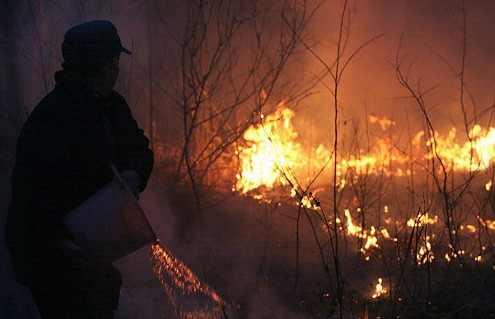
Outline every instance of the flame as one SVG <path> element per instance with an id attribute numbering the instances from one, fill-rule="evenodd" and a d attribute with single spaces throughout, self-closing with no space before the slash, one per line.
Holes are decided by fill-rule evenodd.
<path id="1" fill-rule="evenodd" d="M 383 280 L 382 278 L 378 278 L 377 284 L 375 286 L 375 290 L 372 296 L 373 299 L 379 298 L 379 297 L 388 292 L 386 288 L 383 285 Z"/>
<path id="2" fill-rule="evenodd" d="M 495 153 L 495 127 L 484 128 L 476 123 L 465 137 L 459 135 L 454 127 L 446 133 L 421 131 L 413 135 L 411 148 L 406 152 L 399 147 L 398 139 L 391 134 L 386 137 L 373 136 L 365 149 L 357 147 L 346 149 L 344 140 L 340 142 L 336 165 L 337 191 L 344 194 L 367 176 L 371 175 L 412 179 L 415 175 L 424 174 L 426 168 L 431 168 L 431 160 L 441 161 L 442 165 L 436 165 L 437 169 L 445 168 L 445 172 L 469 173 L 454 175 L 466 177 L 471 176 L 494 167 Z M 239 160 L 239 168 L 233 190 L 260 200 L 270 201 L 271 191 L 279 189 L 290 194 L 291 198 L 297 198 L 297 206 L 313 210 L 318 214 L 323 214 L 324 210 L 313 193 L 301 186 L 298 182 L 309 180 L 311 176 L 305 176 L 308 172 L 308 162 L 318 169 L 323 168 L 323 174 L 329 174 L 333 167 L 334 154 L 332 150 L 322 144 L 312 148 L 302 146 L 292 122 L 296 114 L 281 102 L 274 113 L 267 116 L 260 114 L 260 123 L 249 127 L 244 133 L 244 142 L 236 150 Z M 437 256 L 442 256 L 444 252 L 433 252 L 434 247 L 446 247 L 444 234 L 435 238 L 435 232 L 445 232 L 445 219 L 430 211 L 419 215 L 409 214 L 403 220 L 393 219 L 389 205 L 383 205 L 381 218 L 378 225 L 368 221 L 366 230 L 358 219 L 353 219 L 350 209 L 345 209 L 341 218 L 335 216 L 335 221 L 347 235 L 358 239 L 359 251 L 369 260 L 373 251 L 380 250 L 385 241 L 398 242 L 399 232 L 409 229 L 408 231 L 424 231 L 415 244 L 414 260 L 419 266 L 433 262 Z M 468 218 L 451 230 L 454 235 L 461 231 L 463 236 L 474 239 L 481 244 L 479 237 L 484 232 L 495 231 L 495 221 L 478 217 L 478 227 L 472 223 L 478 213 L 466 212 Z M 451 251 L 444 256 L 447 262 L 462 256 L 472 258 L 477 262 L 489 259 L 482 256 L 483 252 L 465 253 L 465 249 L 454 249 L 450 246 Z M 370 123 L 378 125 L 381 130 L 391 132 L 396 123 L 389 119 L 372 115 L 368 119 Z M 483 181 L 485 191 L 492 191 L 492 179 Z M 349 200 L 350 206 L 363 214 L 355 201 Z M 363 219 L 370 221 L 370 217 L 362 215 Z"/>
<path id="3" fill-rule="evenodd" d="M 478 216 L 477 218 L 481 225 L 491 230 L 495 230 L 495 220 L 492 220 L 494 221 L 488 219 L 484 220 L 480 217 Z"/>
<path id="4" fill-rule="evenodd" d="M 418 251 L 416 255 L 416 258 L 418 265 L 422 265 L 428 263 L 432 263 L 435 257 L 433 252 L 432 250 L 432 246 L 430 242 L 431 237 L 427 235 L 424 239 L 424 244 L 420 246 Z"/>
<path id="5" fill-rule="evenodd" d="M 357 154 L 352 154 L 345 158 L 341 159 L 337 165 L 338 175 L 345 176 L 346 172 L 350 172 L 354 175 L 360 176 L 369 175 L 378 175 L 383 174 L 387 176 L 405 176 L 409 173 L 401 167 L 411 159 L 396 149 L 392 140 L 386 138 L 384 139 L 379 139 L 374 142 L 368 153 L 361 151 Z"/>
<path id="6" fill-rule="evenodd" d="M 485 187 L 486 191 L 490 191 L 492 187 L 492 182 L 491 180 L 489 181 L 485 184 Z"/>
<path id="7" fill-rule="evenodd" d="M 375 236 L 376 230 L 374 226 L 371 226 L 371 229 L 369 234 L 363 234 L 364 238 L 366 238 L 366 242 L 364 246 L 364 250 L 367 250 L 371 248 L 371 247 L 375 247 L 377 248 L 379 247 L 378 242 L 378 238 Z"/>
<path id="8" fill-rule="evenodd" d="M 396 238 L 392 238 L 389 233 L 387 229 L 383 229 L 379 231 L 375 226 L 371 226 L 369 231 L 365 230 L 361 227 L 354 224 L 349 209 L 345 209 L 344 214 L 346 218 L 347 224 L 347 234 L 354 237 L 364 239 L 366 240 L 364 244 L 360 249 L 360 253 L 366 254 L 370 249 L 375 248 L 380 248 L 377 235 L 379 233 L 385 238 L 391 240 L 396 241 Z M 366 259 L 369 260 L 369 258 Z"/>
<path id="9" fill-rule="evenodd" d="M 369 122 L 373 124 L 376 123 L 378 123 L 383 131 L 387 130 L 387 129 L 396 124 L 395 122 L 385 117 L 379 118 L 378 116 L 370 115 L 369 118 Z"/>
<path id="10" fill-rule="evenodd" d="M 486 170 L 493 162 L 495 154 L 495 128 L 491 127 L 487 129 L 483 129 L 480 125 L 475 124 L 468 135 L 470 140 L 462 144 L 455 143 L 457 128 L 452 128 L 446 137 L 442 136 L 437 132 L 426 141 L 425 145 L 432 148 L 433 152 L 426 157 L 431 160 L 434 156 L 439 156 L 448 170 L 467 171 L 472 172 L 482 170 Z"/>
<path id="11" fill-rule="evenodd" d="M 390 138 L 376 138 L 366 151 L 361 150 L 345 155 L 340 155 L 337 165 L 337 172 L 339 189 L 343 189 L 351 183 L 347 180 L 349 173 L 355 177 L 375 174 L 380 175 L 402 177 L 411 175 L 415 173 L 409 168 L 412 163 L 423 163 L 419 166 L 427 167 L 427 162 L 432 159 L 440 158 L 446 170 L 450 171 L 473 172 L 487 169 L 492 165 L 495 158 L 495 127 L 485 129 L 475 124 L 469 133 L 469 140 L 464 143 L 457 143 L 457 130 L 453 127 L 445 137 L 437 131 L 429 138 L 425 138 L 425 131 L 419 131 L 411 141 L 416 147 L 417 154 L 406 154 L 397 148 L 396 143 Z M 290 184 L 291 188 L 298 187 L 298 181 L 303 180 L 302 172 L 307 171 L 307 165 L 309 161 L 317 168 L 326 167 L 332 158 L 332 153 L 325 145 L 320 145 L 314 149 L 304 149 L 298 141 L 298 134 L 295 130 L 291 120 L 295 117 L 295 112 L 286 107 L 284 103 L 280 103 L 274 113 L 267 116 L 260 114 L 260 123 L 249 127 L 243 134 L 245 145 L 237 147 L 236 153 L 239 157 L 239 171 L 236 175 L 236 182 L 233 190 L 244 194 L 259 189 L 273 189 L 278 185 L 284 186 Z M 384 117 L 370 116 L 368 121 L 379 124 L 383 131 L 396 123 Z M 485 186 L 487 190 L 491 189 L 492 184 L 490 180 Z M 309 201 L 305 200 L 304 206 L 311 207 Z"/>
<path id="12" fill-rule="evenodd" d="M 238 152 L 241 170 L 236 176 L 237 180 L 235 188 L 244 194 L 252 190 L 263 186 L 267 188 L 272 189 L 276 184 L 285 185 L 289 184 L 287 178 L 295 167 L 300 167 L 304 165 L 301 145 L 295 142 L 297 134 L 294 130 L 291 120 L 295 114 L 292 110 L 283 106 L 283 103 L 273 114 L 266 117 L 262 114 L 260 117 L 262 123 L 250 126 L 245 132 L 243 136 L 248 145 L 247 147 L 239 147 Z"/>
<path id="13" fill-rule="evenodd" d="M 406 223 L 408 227 L 421 227 L 425 225 L 430 224 L 430 225 L 435 224 L 438 222 L 439 218 L 436 214 L 432 217 L 431 218 L 428 212 L 424 213 L 426 214 L 421 215 L 417 218 L 413 218 L 409 219 Z"/>
<path id="14" fill-rule="evenodd" d="M 347 224 L 348 224 L 347 228 L 347 232 L 349 235 L 356 236 L 361 236 L 362 228 L 353 224 L 352 217 L 348 208 L 344 212 L 345 215 L 347 219 Z"/>

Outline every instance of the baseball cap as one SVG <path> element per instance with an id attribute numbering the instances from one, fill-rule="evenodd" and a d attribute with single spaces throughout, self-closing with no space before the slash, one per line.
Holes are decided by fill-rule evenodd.
<path id="1" fill-rule="evenodd" d="M 103 62 L 107 59 L 115 56 L 121 52 L 128 54 L 133 53 L 128 49 L 123 47 L 117 30 L 111 21 L 103 20 L 93 20 L 73 27 L 66 32 L 64 38 L 62 45 L 62 53 L 64 60 L 64 66 L 93 67 Z"/>

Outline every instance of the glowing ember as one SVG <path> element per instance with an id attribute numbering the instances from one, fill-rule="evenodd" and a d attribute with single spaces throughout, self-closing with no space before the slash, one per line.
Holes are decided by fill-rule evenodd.
<path id="1" fill-rule="evenodd" d="M 368 252 L 372 248 L 380 248 L 378 243 L 378 239 L 377 234 L 381 233 L 384 238 L 396 241 L 396 239 L 392 238 L 388 232 L 387 229 L 383 229 L 379 232 L 375 226 L 371 226 L 369 231 L 365 230 L 361 227 L 354 224 L 352 220 L 352 217 L 349 210 L 347 208 L 344 212 L 347 222 L 347 234 L 354 237 L 364 239 L 366 240 L 364 244 L 360 249 L 360 252 L 364 254 Z M 367 260 L 369 260 L 369 256 L 367 256 Z"/>
<path id="2" fill-rule="evenodd" d="M 352 220 L 352 218 L 349 210 L 347 208 L 344 212 L 345 215 L 347 219 L 347 224 L 348 224 L 347 228 L 347 232 L 349 235 L 356 236 L 360 236 L 362 231 L 362 228 L 358 226 L 355 226 Z"/>
<path id="3" fill-rule="evenodd" d="M 490 191 L 492 187 L 492 181 L 490 181 L 486 183 L 485 186 L 486 191 Z"/>
<path id="4" fill-rule="evenodd" d="M 378 238 L 374 235 L 376 234 L 376 230 L 374 226 L 371 226 L 371 229 L 369 234 L 363 234 L 363 237 L 366 238 L 366 242 L 364 246 L 364 249 L 367 250 L 371 248 L 371 247 L 375 247 L 378 248 Z"/>
<path id="5" fill-rule="evenodd" d="M 416 258 L 419 266 L 427 263 L 432 263 L 434 259 L 434 255 L 430 241 L 430 236 L 426 236 L 424 239 L 424 245 L 421 245 L 416 255 Z"/>
<path id="6" fill-rule="evenodd" d="M 211 287 L 204 283 L 181 261 L 175 257 L 166 249 L 159 244 L 155 244 L 151 246 L 150 252 L 151 258 L 154 264 L 154 271 L 164 288 L 168 298 L 176 311 L 178 318 L 211 319 L 223 318 L 224 308 L 229 306 Z"/>
<path id="7" fill-rule="evenodd" d="M 428 213 L 424 213 L 426 214 L 421 215 L 417 218 L 412 218 L 407 221 L 407 226 L 412 227 L 421 227 L 428 224 L 432 225 L 437 223 L 439 219 L 435 214 L 432 218 Z"/>
<path id="8" fill-rule="evenodd" d="M 376 285 L 375 286 L 375 290 L 372 296 L 373 299 L 380 298 L 378 297 L 382 296 L 382 295 L 387 293 L 387 289 L 383 287 L 383 280 L 382 278 L 378 278 L 378 281 Z"/>

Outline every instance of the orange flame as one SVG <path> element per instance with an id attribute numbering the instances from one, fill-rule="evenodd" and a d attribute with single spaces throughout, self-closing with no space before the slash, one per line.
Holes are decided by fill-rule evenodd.
<path id="1" fill-rule="evenodd" d="M 297 135 L 290 120 L 295 116 L 293 111 L 281 105 L 273 114 L 266 117 L 260 115 L 262 122 L 258 125 L 253 125 L 246 130 L 244 134 L 244 139 L 248 142 L 249 147 L 239 147 L 238 152 L 240 161 L 241 171 L 236 175 L 237 181 L 235 188 L 244 194 L 252 190 L 263 186 L 271 189 L 277 184 L 284 185 L 288 185 L 287 176 L 283 174 L 290 174 L 295 167 L 300 167 L 304 165 L 301 147 L 301 145 L 295 142 Z"/>
<path id="2" fill-rule="evenodd" d="M 372 296 L 373 299 L 379 298 L 381 296 L 387 293 L 388 292 L 386 288 L 383 285 L 383 280 L 382 278 L 378 278 L 377 284 L 375 286 L 375 290 Z"/>
<path id="3" fill-rule="evenodd" d="M 292 184 L 298 186 L 296 182 L 304 179 L 297 175 L 304 171 L 310 159 L 313 165 L 317 167 L 326 167 L 332 157 L 332 152 L 322 144 L 312 150 L 305 150 L 297 140 L 298 134 L 291 123 L 296 113 L 281 103 L 273 114 L 266 116 L 260 115 L 261 120 L 260 124 L 250 126 L 244 133 L 244 139 L 247 145 L 238 147 L 237 152 L 240 162 L 240 169 L 236 176 L 236 183 L 233 189 L 244 194 L 260 188 L 272 189 L 277 185 L 285 185 Z M 378 138 L 372 142 L 370 147 L 366 152 L 362 150 L 339 159 L 337 165 L 337 175 L 340 176 L 339 187 L 343 190 L 349 183 L 345 179 L 349 171 L 354 176 L 384 174 L 388 176 L 404 176 L 415 174 L 408 169 L 412 161 L 419 163 L 439 157 L 447 170 L 470 172 L 485 170 L 493 164 L 495 157 L 495 128 L 484 129 L 479 125 L 474 125 L 469 134 L 469 141 L 464 143 L 456 143 L 456 129 L 452 128 L 446 136 L 442 136 L 438 131 L 428 139 L 424 140 L 425 132 L 421 131 L 416 134 L 412 142 L 417 147 L 416 152 L 425 147 L 426 152 L 422 155 L 406 154 L 398 149 L 393 141 L 389 138 Z M 387 129 L 396 123 L 384 117 L 369 116 L 370 122 L 379 124 L 382 129 Z M 491 189 L 491 180 L 484 185 L 487 190 Z"/>
<path id="4" fill-rule="evenodd" d="M 447 169 L 452 170 L 472 172 L 482 170 L 486 170 L 493 162 L 495 154 L 495 128 L 491 127 L 487 129 L 483 129 L 479 124 L 473 126 L 468 135 L 470 140 L 461 145 L 455 141 L 457 132 L 456 128 L 452 128 L 446 137 L 441 135 L 437 132 L 426 141 L 425 145 L 432 148 L 432 153 L 428 154 L 426 158 L 431 159 L 436 156 L 440 157 Z M 419 145 L 419 141 L 424 134 L 422 130 L 416 136 L 415 143 Z"/>
<path id="5" fill-rule="evenodd" d="M 436 131 L 427 136 L 424 131 L 418 132 L 410 142 L 414 147 L 405 152 L 392 137 L 372 137 L 365 150 L 354 146 L 346 149 L 340 146 L 337 158 L 337 191 L 343 192 L 350 187 L 354 187 L 356 179 L 365 176 L 411 177 L 422 172 L 431 165 L 430 161 L 440 159 L 443 165 L 437 165 L 447 171 L 474 174 L 492 168 L 495 158 L 495 127 L 484 128 L 477 124 L 472 127 L 466 138 L 468 142 L 462 142 L 454 127 L 445 136 Z M 308 171 L 308 163 L 317 168 L 324 168 L 322 175 L 329 173 L 333 165 L 328 165 L 333 160 L 334 152 L 323 144 L 311 149 L 303 147 L 291 122 L 295 116 L 294 112 L 281 103 L 273 114 L 266 116 L 260 115 L 261 123 L 249 127 L 244 133 L 245 144 L 236 150 L 240 165 L 233 190 L 266 201 L 270 201 L 270 191 L 280 186 L 284 186 L 286 191 L 290 187 L 291 197 L 297 198 L 297 205 L 323 213 L 323 209 L 310 191 L 302 192 L 303 187 L 297 182 L 311 180 L 312 176 L 303 177 Z M 370 252 L 375 249 L 380 249 L 381 240 L 398 241 L 397 226 L 393 237 L 386 227 L 399 224 L 388 214 L 389 206 L 384 206 L 383 226 L 370 225 L 365 229 L 353 219 L 349 209 L 344 210 L 345 220 L 335 219 L 348 235 L 359 239 L 361 253 L 366 254 L 366 260 L 370 258 Z M 443 231 L 443 219 L 433 213 L 429 212 L 415 218 L 407 218 L 399 223 L 410 228 L 432 229 L 417 243 L 415 260 L 420 265 L 433 262 L 436 256 L 432 250 L 439 238 L 435 236 L 434 231 Z M 368 120 L 384 131 L 392 129 L 397 123 L 384 117 L 370 116 Z M 461 231 L 467 236 L 476 236 L 482 230 L 473 225 L 465 224 L 452 232 Z M 474 254 L 463 254 L 462 250 L 446 254 L 447 260 L 464 255 L 471 257 L 476 261 L 482 261 L 481 252 Z M 478 218 L 483 231 L 495 231 L 495 222 Z M 483 182 L 486 192 L 493 192 L 492 178 Z"/>

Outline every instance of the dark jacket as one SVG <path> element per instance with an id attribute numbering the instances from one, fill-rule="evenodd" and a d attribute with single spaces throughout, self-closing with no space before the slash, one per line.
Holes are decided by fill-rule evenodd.
<path id="1" fill-rule="evenodd" d="M 148 147 L 149 141 L 137 125 L 124 98 L 116 92 L 105 98 L 98 97 L 87 90 L 70 73 L 59 71 L 56 75 L 56 86 L 35 108 L 25 123 L 19 137 L 16 152 L 16 163 L 11 177 L 12 187 L 12 195 L 7 220 L 6 239 L 11 258 L 18 280 L 23 284 L 46 277 L 66 262 L 58 247 L 61 241 L 68 237 L 62 222 L 64 216 L 79 204 L 113 179 L 109 163 L 114 163 L 119 171 L 134 169 L 140 177 L 140 191 L 144 190 L 151 172 L 153 163 L 153 153 Z"/>

